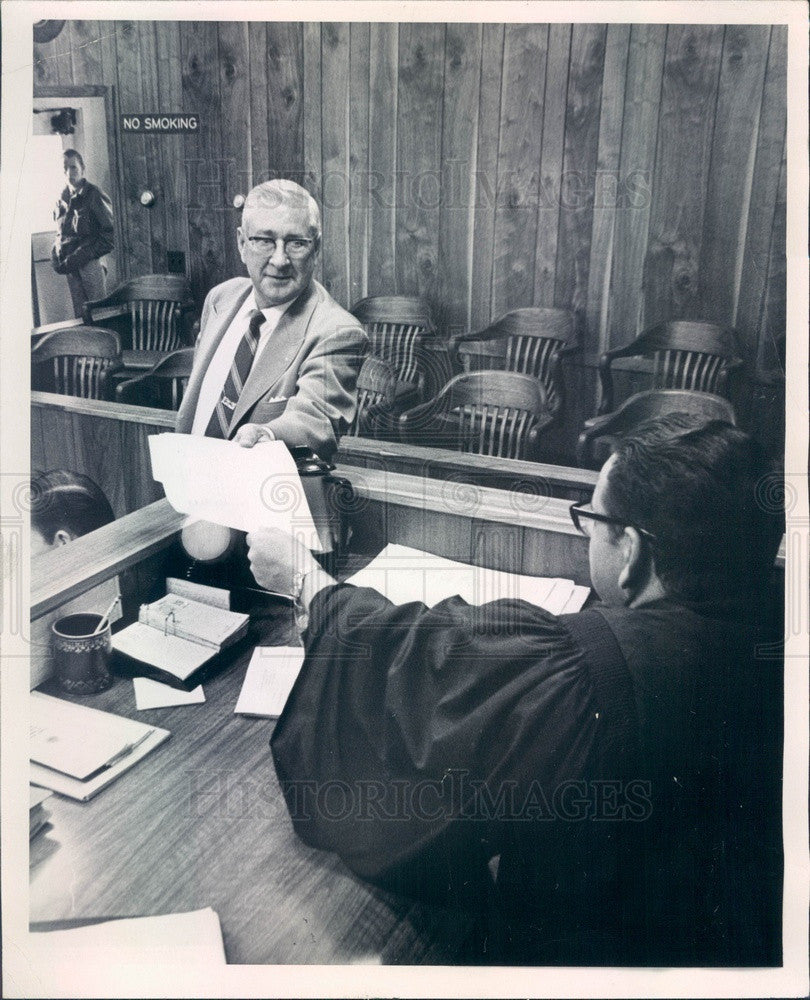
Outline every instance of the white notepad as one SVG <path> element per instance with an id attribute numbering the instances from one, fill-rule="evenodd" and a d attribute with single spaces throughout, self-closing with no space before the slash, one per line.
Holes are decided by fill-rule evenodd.
<path id="1" fill-rule="evenodd" d="M 303 663 L 304 651 L 302 647 L 257 647 L 253 653 L 234 713 L 265 717 L 278 717 L 282 712 Z"/>

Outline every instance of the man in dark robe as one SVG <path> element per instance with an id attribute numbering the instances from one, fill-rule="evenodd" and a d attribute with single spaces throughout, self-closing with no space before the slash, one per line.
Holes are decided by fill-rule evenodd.
<path id="1" fill-rule="evenodd" d="M 521 601 L 501 601 L 477 609 L 454 597 L 430 608 L 416 602 L 397 607 L 371 589 L 336 584 L 307 554 L 279 532 L 261 531 L 248 538 L 254 576 L 267 589 L 294 595 L 309 612 L 304 666 L 271 740 L 275 763 L 295 828 L 308 844 L 337 852 L 354 872 L 389 889 L 478 913 L 481 948 L 466 961 L 586 965 L 775 965 L 781 957 L 781 664 L 755 656 L 763 638 L 759 613 L 782 522 L 760 501 L 768 465 L 750 438 L 728 424 L 678 415 L 647 423 L 621 442 L 601 471 L 590 505 L 573 505 L 572 518 L 588 536 L 591 579 L 601 604 L 559 618 Z"/>

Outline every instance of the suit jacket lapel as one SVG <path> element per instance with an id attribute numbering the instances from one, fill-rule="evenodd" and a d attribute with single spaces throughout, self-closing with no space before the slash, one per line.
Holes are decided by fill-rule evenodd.
<path id="1" fill-rule="evenodd" d="M 264 396 L 268 395 L 290 366 L 300 348 L 317 301 L 316 287 L 311 283 L 308 290 L 296 299 L 282 316 L 259 357 L 252 367 L 241 393 L 230 424 L 231 434 L 235 431 L 245 414 Z"/>
<path id="2" fill-rule="evenodd" d="M 189 430 L 194 419 L 202 383 L 209 366 L 222 339 L 240 308 L 253 290 L 249 282 L 246 289 L 235 297 L 223 303 L 221 312 L 213 308 L 214 314 L 208 321 L 213 328 L 212 334 L 205 338 L 205 343 L 199 355 L 195 360 L 194 370 L 183 398 L 182 411 L 190 415 Z"/>

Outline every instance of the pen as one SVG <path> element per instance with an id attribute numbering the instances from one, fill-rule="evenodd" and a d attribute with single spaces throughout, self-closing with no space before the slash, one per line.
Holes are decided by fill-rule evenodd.
<path id="1" fill-rule="evenodd" d="M 145 741 L 148 737 L 152 735 L 154 730 L 149 728 L 143 735 L 133 742 L 126 745 L 103 766 L 109 768 L 130 754 Z"/>

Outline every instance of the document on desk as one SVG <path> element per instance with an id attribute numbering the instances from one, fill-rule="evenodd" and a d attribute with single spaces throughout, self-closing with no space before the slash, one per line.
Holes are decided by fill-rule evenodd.
<path id="1" fill-rule="evenodd" d="M 257 647 L 253 653 L 234 713 L 264 717 L 278 717 L 282 712 L 303 663 L 304 651 L 302 647 Z"/>
<path id="2" fill-rule="evenodd" d="M 275 527 L 303 539 L 315 552 L 322 549 L 296 466 L 287 446 L 279 441 L 263 442 L 251 448 L 243 448 L 231 441 L 194 435 L 166 433 L 148 436 L 153 477 L 162 483 L 168 500 L 177 512 L 238 530 L 248 532 L 261 527 Z"/>
<path id="3" fill-rule="evenodd" d="M 103 954 L 105 963 L 127 964 L 146 959 L 158 963 L 181 963 L 192 962 L 196 965 L 220 965 L 226 962 L 224 947 L 218 914 L 210 907 L 200 910 L 182 913 L 111 920 L 65 929 L 38 931 L 35 924 L 32 928 L 32 943 L 41 957 L 68 959 L 68 953 L 74 953 L 74 960 L 84 956 L 87 960 L 98 961 L 98 956 Z"/>
<path id="4" fill-rule="evenodd" d="M 524 600 L 555 614 L 567 613 L 580 610 L 590 592 L 588 588 L 575 585 L 572 580 L 521 575 L 469 565 L 406 546 L 389 544 L 364 568 L 346 581 L 351 584 L 374 588 L 398 605 L 418 600 L 430 607 L 457 594 L 470 604 L 478 606 L 495 600 L 508 598 Z"/>

